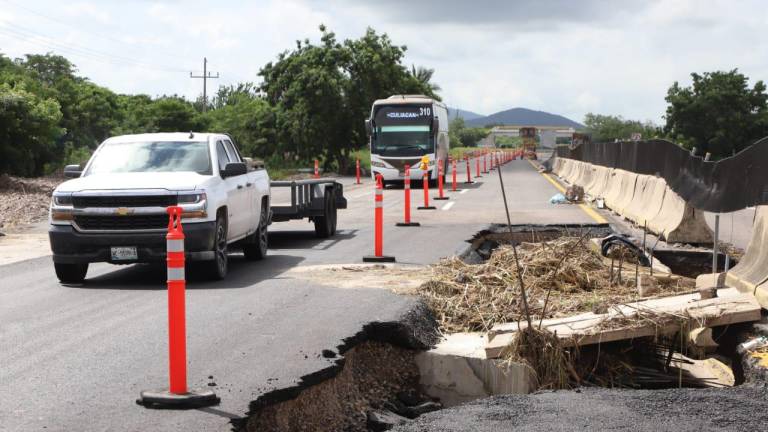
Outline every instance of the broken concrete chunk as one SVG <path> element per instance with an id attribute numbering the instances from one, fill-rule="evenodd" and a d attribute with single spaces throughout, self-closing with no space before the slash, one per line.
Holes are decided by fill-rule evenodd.
<path id="1" fill-rule="evenodd" d="M 694 358 L 703 358 L 707 353 L 712 353 L 717 349 L 718 345 L 714 340 L 712 336 L 712 329 L 707 327 L 700 327 L 689 332 L 688 337 L 689 351 Z"/>
<path id="2" fill-rule="evenodd" d="M 420 382 L 422 391 L 431 397 L 439 399 L 444 406 L 449 407 L 477 399 L 494 395 L 511 394 L 527 394 L 535 389 L 535 373 L 528 365 L 519 363 L 490 360 L 485 357 L 485 347 L 488 341 L 484 334 L 476 333 L 457 333 L 449 335 L 431 350 L 417 354 L 415 360 L 420 372 Z"/>
<path id="3" fill-rule="evenodd" d="M 395 426 L 404 424 L 410 421 L 409 419 L 388 411 L 382 410 L 375 410 L 367 412 L 367 426 L 369 430 L 377 432 L 382 431 L 387 431 Z"/>
<path id="4" fill-rule="evenodd" d="M 657 293 L 658 291 L 658 286 L 656 278 L 649 275 L 639 274 L 636 282 L 638 290 L 639 297 L 648 297 Z"/>

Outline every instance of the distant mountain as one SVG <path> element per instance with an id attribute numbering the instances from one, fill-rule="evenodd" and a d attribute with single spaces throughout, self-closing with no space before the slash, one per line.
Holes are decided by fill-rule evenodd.
<path id="1" fill-rule="evenodd" d="M 510 125 L 551 126 L 563 126 L 572 127 L 576 129 L 582 129 L 586 126 L 562 116 L 541 111 L 537 111 L 524 108 L 513 108 L 508 110 L 498 112 L 485 117 L 474 118 L 466 121 L 466 125 L 472 127 L 480 127 L 491 124 L 498 125 Z"/>
<path id="2" fill-rule="evenodd" d="M 465 122 L 471 120 L 485 117 L 484 115 L 478 114 L 473 112 L 455 108 L 448 107 L 449 120 L 452 120 L 457 117 L 457 115 L 465 120 Z"/>

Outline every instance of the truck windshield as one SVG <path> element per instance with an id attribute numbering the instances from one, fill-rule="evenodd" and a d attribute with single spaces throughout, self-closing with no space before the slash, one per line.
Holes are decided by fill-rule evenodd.
<path id="1" fill-rule="evenodd" d="M 378 127 L 372 141 L 373 153 L 382 156 L 420 156 L 433 152 L 433 146 L 429 125 L 409 125 L 407 126 L 386 126 Z"/>
<path id="2" fill-rule="evenodd" d="M 157 172 L 196 172 L 202 174 L 211 174 L 211 167 L 209 151 L 207 142 L 153 142 L 121 142 L 107 143 L 100 148 L 91 163 L 86 175 L 116 173 Z"/>

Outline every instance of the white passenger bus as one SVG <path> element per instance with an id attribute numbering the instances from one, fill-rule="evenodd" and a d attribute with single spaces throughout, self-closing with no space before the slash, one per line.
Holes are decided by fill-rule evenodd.
<path id="1" fill-rule="evenodd" d="M 443 161 L 443 176 L 446 171 L 449 146 L 448 129 L 448 115 L 446 105 L 440 102 L 423 95 L 393 95 L 386 99 L 376 100 L 373 104 L 370 119 L 366 119 L 366 128 L 370 138 L 371 164 L 373 179 L 378 174 L 382 174 L 385 185 L 403 181 L 405 166 L 410 166 L 411 179 L 423 179 L 424 171 L 419 167 L 422 157 L 427 156 L 429 160 L 428 172 L 430 181 L 433 185 L 438 179 L 437 160 Z"/>

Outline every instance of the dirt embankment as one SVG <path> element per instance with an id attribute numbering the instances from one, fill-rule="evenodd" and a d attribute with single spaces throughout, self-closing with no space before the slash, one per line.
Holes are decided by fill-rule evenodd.
<path id="1" fill-rule="evenodd" d="M 20 178 L 1 174 L 0 179 L 0 232 L 44 220 L 47 216 L 52 192 L 64 179 L 60 177 Z"/>

